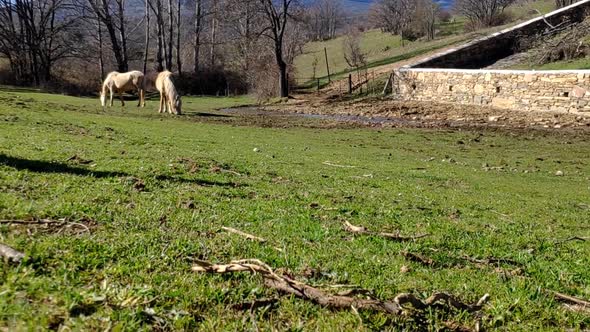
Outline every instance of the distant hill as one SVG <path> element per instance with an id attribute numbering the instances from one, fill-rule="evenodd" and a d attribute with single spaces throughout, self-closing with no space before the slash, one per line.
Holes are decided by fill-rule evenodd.
<path id="1" fill-rule="evenodd" d="M 353 12 L 362 12 L 367 11 L 375 0 L 343 0 L 344 7 Z M 441 7 L 445 9 L 450 9 L 455 1 L 453 0 L 434 0 L 441 4 Z"/>

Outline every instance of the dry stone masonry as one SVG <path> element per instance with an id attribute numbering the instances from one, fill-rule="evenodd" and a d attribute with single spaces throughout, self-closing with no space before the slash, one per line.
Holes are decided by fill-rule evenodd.
<path id="1" fill-rule="evenodd" d="M 585 112 L 590 112 L 590 70 L 572 71 L 516 71 L 498 70 L 494 71 L 478 70 L 421 69 L 399 70 L 394 79 L 397 94 L 408 100 L 431 101 L 492 106 L 493 107 L 526 111 L 547 111 L 576 113 Z"/>
<path id="2" fill-rule="evenodd" d="M 565 20 L 583 20 L 581 13 L 590 14 L 590 0 L 585 0 L 530 21 L 424 60 L 411 66 L 407 66 L 394 71 L 393 92 L 398 98 L 406 100 L 443 102 L 464 104 L 483 105 L 506 109 L 525 111 L 547 111 L 577 113 L 590 115 L 590 70 L 545 71 L 495 70 L 477 69 L 488 66 L 502 57 L 510 55 L 506 52 L 496 50 L 497 46 L 505 50 L 511 49 L 510 42 L 516 35 L 531 34 L 547 27 L 545 20 L 555 23 Z"/>

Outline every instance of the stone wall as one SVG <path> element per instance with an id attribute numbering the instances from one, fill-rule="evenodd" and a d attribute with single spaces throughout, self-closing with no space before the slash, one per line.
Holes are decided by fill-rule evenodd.
<path id="1" fill-rule="evenodd" d="M 515 53 L 518 40 L 538 35 L 548 28 L 547 22 L 555 26 L 562 24 L 571 24 L 582 21 L 587 17 L 590 12 L 590 0 L 582 0 L 572 5 L 552 12 L 542 17 L 539 17 L 510 28 L 473 41 L 456 48 L 439 54 L 415 64 L 411 67 L 418 68 L 449 68 L 480 69 L 491 65 L 501 59 L 509 56 Z"/>
<path id="2" fill-rule="evenodd" d="M 528 71 L 429 69 L 402 68 L 394 73 L 393 95 L 405 100 L 428 101 L 481 105 L 523 111 L 546 111 L 579 113 L 590 112 L 590 70 L 566 71 Z"/>

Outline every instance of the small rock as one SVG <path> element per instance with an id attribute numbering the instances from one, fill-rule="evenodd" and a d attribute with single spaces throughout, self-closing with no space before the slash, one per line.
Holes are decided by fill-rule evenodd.
<path id="1" fill-rule="evenodd" d="M 403 274 L 407 273 L 411 270 L 410 269 L 408 266 L 404 265 L 400 268 L 400 272 Z"/>
<path id="2" fill-rule="evenodd" d="M 489 116 L 488 119 L 489 122 L 498 122 L 500 118 L 500 116 Z"/>
<path id="3" fill-rule="evenodd" d="M 558 171 L 554 174 L 557 176 L 564 176 L 564 172 L 559 170 L 560 171 Z"/>
<path id="4" fill-rule="evenodd" d="M 259 148 L 255 148 L 254 147 L 253 152 L 260 152 L 260 149 Z"/>

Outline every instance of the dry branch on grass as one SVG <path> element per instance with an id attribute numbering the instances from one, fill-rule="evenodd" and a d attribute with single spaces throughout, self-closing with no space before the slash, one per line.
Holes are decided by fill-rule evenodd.
<path id="1" fill-rule="evenodd" d="M 405 311 L 405 305 L 410 304 L 414 309 L 422 310 L 442 304 L 449 308 L 473 312 L 481 309 L 489 297 L 488 293 L 475 304 L 467 304 L 460 301 L 448 294 L 442 293 L 436 293 L 425 301 L 420 300 L 411 294 L 404 293 L 399 295 L 392 301 L 384 301 L 373 299 L 365 299 L 339 295 L 333 295 L 284 275 L 278 275 L 266 264 L 258 260 L 240 260 L 225 264 L 213 264 L 203 261 L 199 261 L 191 269 L 196 272 L 219 273 L 245 272 L 258 273 L 263 277 L 264 285 L 284 293 L 291 294 L 295 296 L 332 309 L 339 309 L 382 312 L 393 315 L 402 315 Z"/>
<path id="2" fill-rule="evenodd" d="M 546 290 L 547 293 L 554 297 L 557 301 L 562 302 L 563 305 L 567 310 L 580 313 L 590 314 L 590 301 L 589 301 L 571 296 L 561 293 L 549 290 Z"/>
<path id="3" fill-rule="evenodd" d="M 328 161 L 324 161 L 323 164 L 328 166 L 342 168 L 356 168 L 356 166 L 346 165 L 341 165 L 332 163 Z"/>
<path id="4" fill-rule="evenodd" d="M 349 232 L 354 234 L 369 235 L 379 236 L 390 240 L 397 241 L 411 241 L 415 240 L 429 236 L 429 234 L 422 234 L 414 236 L 402 236 L 398 234 L 382 232 L 376 232 L 370 231 L 362 226 L 357 226 L 353 225 L 345 220 L 344 225 L 345 230 Z"/>
<path id="5" fill-rule="evenodd" d="M 432 267 L 435 265 L 435 262 L 431 259 L 427 257 L 413 253 L 404 251 L 402 254 L 406 259 L 419 263 L 425 266 Z"/>
<path id="6" fill-rule="evenodd" d="M 6 245 L 2 244 L 0 244 L 0 256 L 5 258 L 5 260 L 15 262 L 13 263 L 18 263 L 24 259 L 25 255 L 25 254 L 14 249 Z"/>
<path id="7" fill-rule="evenodd" d="M 585 307 L 585 308 L 590 309 L 590 302 L 585 300 L 581 299 L 561 293 L 554 291 L 548 290 L 549 293 L 556 299 L 562 302 L 568 303 L 574 305 Z"/>
<path id="8" fill-rule="evenodd" d="M 521 266 L 522 264 L 512 260 L 495 258 L 477 259 L 465 255 L 460 257 L 454 257 L 454 259 L 468 262 L 481 269 L 487 269 L 495 266 L 494 272 L 508 276 L 522 275 L 523 271 L 520 267 L 513 270 L 508 270 L 497 266 L 500 264 L 504 264 L 516 266 Z M 446 267 L 463 266 L 459 264 L 438 264 L 432 259 L 428 257 L 405 251 L 401 253 L 406 259 L 419 263 L 424 266 L 429 267 Z"/>
<path id="9" fill-rule="evenodd" d="M 587 237 L 573 236 L 566 239 L 562 240 L 556 242 L 556 244 L 560 244 L 572 241 L 577 241 L 584 242 L 589 240 L 590 238 Z"/>
<path id="10" fill-rule="evenodd" d="M 86 232 L 90 233 L 90 228 L 86 225 L 82 223 L 68 221 L 66 217 L 58 220 L 44 219 L 22 220 L 0 220 L 0 224 L 10 225 L 19 225 L 27 227 L 36 227 L 40 226 L 48 228 L 58 229 L 57 234 L 61 234 L 64 230 L 69 229 L 77 228 L 81 230 L 74 233 L 81 233 Z"/>
<path id="11" fill-rule="evenodd" d="M 255 241 L 262 243 L 266 243 L 267 241 L 266 239 L 247 233 L 244 232 L 234 228 L 224 226 L 222 229 L 228 232 L 239 235 L 247 239 Z M 274 249 L 280 252 L 283 252 L 283 249 L 279 248 L 280 247 L 273 246 L 273 250 Z"/>
<path id="12" fill-rule="evenodd" d="M 250 234 L 246 233 L 236 229 L 229 227 L 227 227 L 223 226 L 222 229 L 228 232 L 236 234 L 246 238 L 252 240 L 263 243 L 266 242 L 266 239 Z"/>

